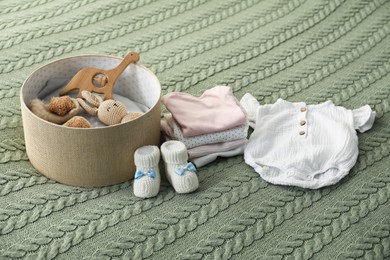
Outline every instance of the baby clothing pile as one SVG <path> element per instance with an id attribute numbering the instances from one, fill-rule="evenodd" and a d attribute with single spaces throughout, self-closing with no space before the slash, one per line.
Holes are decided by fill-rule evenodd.
<path id="1" fill-rule="evenodd" d="M 162 133 L 166 140 L 176 140 L 184 143 L 187 149 L 190 161 L 198 167 L 203 166 L 215 160 L 218 156 L 225 157 L 235 156 L 243 153 L 246 145 L 248 141 L 247 137 L 249 125 L 246 112 L 233 94 L 232 89 L 226 86 L 217 86 L 205 91 L 199 98 L 186 93 L 178 92 L 172 92 L 162 97 L 162 102 L 170 113 L 165 115 L 161 122 Z"/>

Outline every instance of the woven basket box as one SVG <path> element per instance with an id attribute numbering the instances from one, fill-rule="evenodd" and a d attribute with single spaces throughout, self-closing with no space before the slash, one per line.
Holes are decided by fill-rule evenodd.
<path id="1" fill-rule="evenodd" d="M 115 93 L 147 106 L 149 110 L 140 117 L 132 121 L 121 124 L 106 127 L 85 129 L 71 128 L 51 123 L 38 117 L 30 111 L 27 104 L 41 92 L 47 81 L 53 78 L 71 78 L 81 69 L 87 67 L 94 67 L 106 70 L 116 67 L 122 60 L 120 57 L 84 55 L 61 59 L 42 66 L 33 72 L 24 82 L 20 94 L 22 115 L 26 149 L 29 160 L 38 171 L 49 178 L 64 184 L 87 187 L 105 186 L 120 183 L 132 179 L 135 171 L 133 156 L 136 149 L 145 145 L 158 145 L 160 141 L 160 119 L 161 109 L 160 105 L 161 87 L 157 77 L 149 70 L 140 64 L 130 64 L 118 79 L 114 88 Z"/>

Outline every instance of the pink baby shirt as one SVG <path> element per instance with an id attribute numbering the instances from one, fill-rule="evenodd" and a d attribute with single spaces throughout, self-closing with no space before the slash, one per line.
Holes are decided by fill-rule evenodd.
<path id="1" fill-rule="evenodd" d="M 358 139 L 356 131 L 365 132 L 372 127 L 375 117 L 375 112 L 367 105 L 352 110 L 333 104 L 330 100 L 323 103 L 310 105 L 303 102 L 289 102 L 280 98 L 273 104 L 260 105 L 253 96 L 248 93 L 241 98 L 241 104 L 247 111 L 250 124 L 254 129 L 244 153 L 245 162 L 254 168 L 265 181 L 276 184 L 297 186 L 314 189 L 334 184 L 347 175 L 349 171 L 356 163 L 358 154 Z"/>
<path id="2" fill-rule="evenodd" d="M 184 137 L 189 137 L 221 131 L 233 128 L 247 123 L 246 113 L 238 101 L 233 94 L 231 88 L 226 86 L 217 86 L 207 90 L 199 97 L 195 97 L 189 94 L 180 92 L 172 92 L 162 97 L 162 102 L 171 113 L 181 129 Z"/>

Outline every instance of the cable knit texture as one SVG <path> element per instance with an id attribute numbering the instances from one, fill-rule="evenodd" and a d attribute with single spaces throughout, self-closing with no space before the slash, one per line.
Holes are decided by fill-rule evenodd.
<path id="1" fill-rule="evenodd" d="M 315 259 L 390 259 L 390 36 L 390 2 L 386 0 L 228 0 L 224 1 L 214 0 L 66 0 L 2 0 L 0 6 L 0 259 Z M 345 177 L 336 184 L 315 190 L 271 184 L 263 180 L 253 168 L 246 164 L 242 155 L 218 159 L 196 170 L 200 188 L 189 194 L 178 194 L 166 179 L 162 160 L 160 160 L 161 186 L 155 197 L 144 200 L 133 195 L 133 181 L 100 188 L 81 188 L 62 185 L 39 174 L 30 164 L 26 155 L 19 98 L 20 87 L 29 74 L 42 65 L 61 58 L 82 54 L 125 56 L 130 51 L 140 52 L 140 63 L 153 71 L 161 82 L 162 96 L 175 91 L 199 97 L 209 88 L 219 85 L 229 86 L 238 101 L 248 92 L 263 105 L 272 105 L 280 98 L 290 102 L 303 102 L 311 106 L 331 100 L 334 104 L 353 111 L 368 104 L 377 114 L 372 128 L 362 133 L 358 131 L 358 153 L 356 163 Z M 131 154 L 118 156 L 131 159 Z"/>

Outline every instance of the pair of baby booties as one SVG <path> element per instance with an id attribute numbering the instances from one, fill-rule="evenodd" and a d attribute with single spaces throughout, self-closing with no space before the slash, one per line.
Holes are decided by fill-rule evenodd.
<path id="1" fill-rule="evenodd" d="M 196 173 L 196 167 L 190 162 L 188 162 L 188 155 L 186 147 L 182 142 L 174 140 L 163 143 L 160 149 L 157 146 L 151 145 L 144 146 L 137 149 L 134 154 L 134 162 L 136 166 L 136 169 L 133 186 L 134 190 L 134 195 L 141 198 L 148 198 L 156 196 L 158 193 L 160 188 L 161 178 L 159 167 L 160 157 L 160 151 L 164 162 L 166 177 L 177 193 L 189 193 L 196 190 L 199 186 L 199 182 Z"/>

